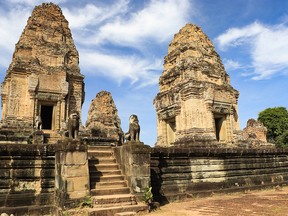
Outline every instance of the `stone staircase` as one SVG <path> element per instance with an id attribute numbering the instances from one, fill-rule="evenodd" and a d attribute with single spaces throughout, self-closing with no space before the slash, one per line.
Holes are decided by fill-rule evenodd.
<path id="1" fill-rule="evenodd" d="M 92 146 L 88 148 L 88 152 L 89 170 L 90 178 L 91 200 L 94 207 L 88 209 L 89 215 L 113 216 L 117 214 L 130 215 L 134 213 L 146 211 L 148 210 L 148 206 L 142 203 L 137 203 L 135 196 L 130 193 L 130 189 L 127 184 L 125 177 L 121 172 L 115 158 L 113 150 L 111 146 Z"/>
<path id="2" fill-rule="evenodd" d="M 47 144 L 53 144 L 58 143 L 56 142 L 62 138 L 62 137 L 57 131 L 47 130 L 43 130 L 44 134 L 44 143 Z"/>

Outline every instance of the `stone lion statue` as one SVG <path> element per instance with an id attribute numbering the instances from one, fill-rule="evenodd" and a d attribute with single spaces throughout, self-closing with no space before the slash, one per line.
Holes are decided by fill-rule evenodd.
<path id="1" fill-rule="evenodd" d="M 138 119 L 137 115 L 133 114 L 132 114 L 129 119 L 129 130 L 126 134 L 125 132 L 125 140 L 128 141 L 141 141 L 139 140 L 140 132 L 140 128 Z"/>
<path id="2" fill-rule="evenodd" d="M 36 116 L 35 121 L 35 129 L 38 130 L 42 130 L 42 123 L 41 116 L 37 115 L 39 116 Z"/>
<path id="3" fill-rule="evenodd" d="M 80 118 L 78 113 L 77 112 L 73 112 L 75 113 L 70 114 L 68 121 L 67 127 L 69 135 L 69 138 L 76 139 L 78 138 L 79 128 L 79 120 Z"/>

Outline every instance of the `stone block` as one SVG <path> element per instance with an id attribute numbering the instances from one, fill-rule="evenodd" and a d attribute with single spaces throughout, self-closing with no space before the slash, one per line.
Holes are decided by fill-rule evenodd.
<path id="1" fill-rule="evenodd" d="M 68 184 L 72 183 L 73 185 L 73 191 L 85 191 L 89 189 L 89 177 L 87 176 L 83 177 L 79 177 L 67 178 L 67 184 L 70 183 Z"/>
<path id="2" fill-rule="evenodd" d="M 37 168 L 36 169 L 32 168 L 27 168 L 23 169 L 13 169 L 12 174 L 13 177 L 16 178 L 24 178 L 22 177 L 29 178 L 33 178 L 38 177 L 38 179 L 41 175 L 40 172 L 41 174 L 41 169 Z"/>
<path id="3" fill-rule="evenodd" d="M 142 165 L 143 164 L 148 164 L 150 161 L 150 155 L 148 154 L 132 154 L 129 158 L 129 163 L 132 164 Z"/>
<path id="4" fill-rule="evenodd" d="M 146 176 L 142 177 L 130 177 L 130 182 L 133 192 L 139 193 L 144 192 L 145 189 L 149 187 L 150 187 L 150 176 Z"/>
<path id="5" fill-rule="evenodd" d="M 67 195 L 69 195 L 69 199 L 74 199 L 83 198 L 89 195 L 89 191 L 87 190 L 85 191 L 77 191 L 71 192 Z"/>
<path id="6" fill-rule="evenodd" d="M 72 180 L 67 180 L 66 183 L 66 191 L 67 193 L 75 191 L 74 190 L 74 181 Z"/>
<path id="7" fill-rule="evenodd" d="M 66 152 L 65 159 L 65 165 L 83 165 L 87 163 L 87 153 L 85 152 Z"/>
<path id="8" fill-rule="evenodd" d="M 150 176 L 150 164 L 137 165 L 133 164 L 132 164 L 129 170 L 129 174 L 133 176 Z"/>
<path id="9" fill-rule="evenodd" d="M 62 175 L 66 176 L 67 177 L 76 177 L 87 176 L 89 175 L 87 166 L 83 165 L 76 165 L 74 166 L 64 166 L 62 171 Z"/>

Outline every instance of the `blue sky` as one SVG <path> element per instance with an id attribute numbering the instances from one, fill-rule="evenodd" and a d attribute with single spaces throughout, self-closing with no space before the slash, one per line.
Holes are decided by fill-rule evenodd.
<path id="1" fill-rule="evenodd" d="M 173 36 L 188 22 L 200 26 L 212 41 L 224 64 L 227 72 L 231 78 L 232 86 L 240 92 L 239 104 L 239 116 L 242 129 L 249 118 L 257 118 L 259 112 L 269 107 L 288 106 L 288 95 L 286 91 L 288 82 L 288 1 L 284 0 L 160 0 L 145 0 L 141 1 L 125 0 L 96 0 L 92 1 L 84 0 L 49 0 L 60 5 L 69 25 L 77 48 L 79 52 L 81 73 L 85 75 L 85 86 L 86 96 L 82 111 L 82 123 L 85 124 L 90 103 L 99 91 L 104 90 L 111 92 L 119 113 L 122 124 L 122 129 L 126 132 L 128 128 L 128 119 L 131 114 L 135 114 L 139 117 L 141 129 L 140 140 L 154 147 L 156 140 L 156 114 L 153 105 L 153 100 L 158 91 L 158 79 L 163 69 L 163 60 Z M 0 5 L 0 79 L 2 83 L 12 57 L 14 47 L 18 40 L 35 5 L 38 5 L 45 1 L 29 0 L 1 0 Z"/>

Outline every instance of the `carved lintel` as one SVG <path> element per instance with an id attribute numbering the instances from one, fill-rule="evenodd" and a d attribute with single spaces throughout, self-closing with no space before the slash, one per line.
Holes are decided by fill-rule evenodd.
<path id="1" fill-rule="evenodd" d="M 231 106 L 230 104 L 215 102 L 212 107 L 212 111 L 213 113 L 224 114 L 231 114 Z"/>
<path id="2" fill-rule="evenodd" d="M 161 120 L 172 118 L 180 114 L 181 110 L 179 106 L 175 107 L 172 107 L 162 111 L 159 116 Z"/>
<path id="3" fill-rule="evenodd" d="M 54 93 L 48 92 L 39 92 L 38 94 L 38 98 L 39 100 L 52 101 L 57 101 L 61 100 L 61 94 Z"/>

